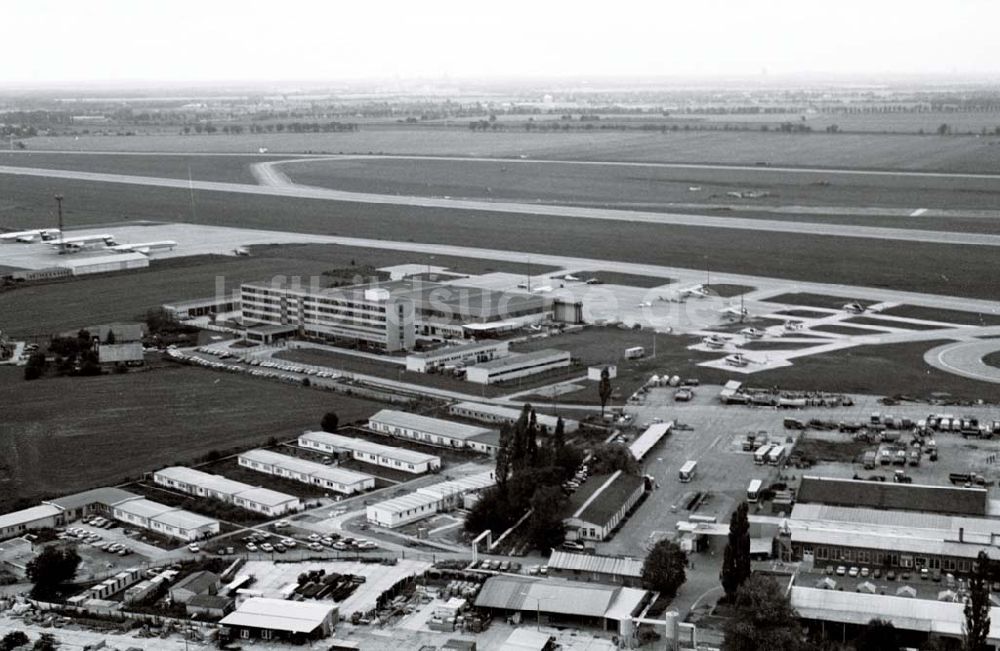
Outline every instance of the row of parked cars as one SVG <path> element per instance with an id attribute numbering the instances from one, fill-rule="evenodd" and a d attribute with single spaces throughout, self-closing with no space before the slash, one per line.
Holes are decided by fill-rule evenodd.
<path id="1" fill-rule="evenodd" d="M 836 566 L 829 564 L 826 568 L 826 575 L 847 576 L 853 578 L 868 578 L 879 579 L 883 577 L 887 580 L 892 581 L 898 578 L 902 581 L 907 581 L 916 576 L 923 580 L 932 580 L 940 583 L 946 576 L 939 569 L 933 570 L 922 568 L 910 570 L 902 570 L 898 573 L 892 569 L 884 571 L 880 568 L 869 569 L 868 567 L 846 566 L 842 565 Z M 955 579 L 951 574 L 947 575 L 949 584 L 954 583 Z"/>
<path id="2" fill-rule="evenodd" d="M 490 560 L 484 560 L 472 568 L 477 569 L 502 572 L 520 572 L 521 568 L 521 564 L 517 562 Z"/>
<path id="3" fill-rule="evenodd" d="M 249 358 L 242 360 L 249 365 L 273 369 L 325 378 L 334 378 L 339 377 L 340 373 L 326 371 L 316 367 L 291 364 L 273 360 L 261 360 L 254 358 Z"/>
<path id="4" fill-rule="evenodd" d="M 107 541 L 100 535 L 79 527 L 70 527 L 57 536 L 61 539 L 75 539 L 80 542 L 109 553 L 124 556 L 132 553 L 132 550 L 127 546 L 115 541 Z"/>

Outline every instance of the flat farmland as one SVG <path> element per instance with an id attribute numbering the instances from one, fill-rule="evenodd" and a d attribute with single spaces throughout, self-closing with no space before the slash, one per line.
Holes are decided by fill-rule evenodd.
<path id="1" fill-rule="evenodd" d="M 257 153 L 259 147 L 267 147 L 272 155 L 295 153 L 411 154 L 415 155 L 507 157 L 525 155 L 537 158 L 575 160 L 754 164 L 761 160 L 777 165 L 985 172 L 1000 172 L 1000 148 L 991 144 L 1000 138 L 948 137 L 911 135 L 855 134 L 794 134 L 708 131 L 655 133 L 646 132 L 590 131 L 548 133 L 513 130 L 502 132 L 473 133 L 464 120 L 453 126 L 414 127 L 386 126 L 365 126 L 359 132 L 312 134 L 255 134 L 251 136 L 180 136 L 174 131 L 127 137 L 123 136 L 34 137 L 26 141 L 29 150 L 204 153 Z"/>
<path id="2" fill-rule="evenodd" d="M 705 168 L 675 168 L 571 162 L 418 160 L 384 158 L 344 160 L 320 159 L 283 164 L 279 167 L 296 183 L 348 191 L 427 196 L 445 196 L 544 203 L 563 203 L 657 210 L 677 210 L 672 204 L 726 205 L 737 203 L 752 211 L 754 206 L 788 205 L 792 206 L 967 209 L 972 210 L 995 209 L 1000 198 L 1000 180 L 992 178 L 916 177 L 815 172 L 791 172 L 760 167 L 745 169 Z M 769 192 L 766 198 L 741 200 L 726 194 L 750 190 Z M 803 219 L 801 215 L 782 216 Z"/>
<path id="3" fill-rule="evenodd" d="M 73 225 L 135 219 L 189 222 L 229 226 L 501 249 L 531 253 L 567 254 L 610 261 L 617 260 L 703 269 L 706 255 L 710 256 L 713 272 L 731 272 L 797 280 L 879 287 L 918 292 L 995 299 L 995 283 L 991 275 L 982 272 L 996 265 L 993 247 L 952 245 L 827 236 L 579 219 L 467 210 L 447 210 L 210 192 L 196 193 L 197 210 L 192 214 L 187 190 L 34 178 L 17 178 L 0 175 L 0 196 L 7 205 L 16 206 L 11 227 L 34 228 L 52 225 L 51 196 L 57 190 L 65 193 Z"/>
<path id="4" fill-rule="evenodd" d="M 252 163 L 279 160 L 283 157 L 265 156 L 236 156 L 137 154 L 102 154 L 37 152 L 31 151 L 0 152 L 0 165 L 8 166 L 76 170 L 91 172 L 158 177 L 244 183 L 257 183 L 250 169 Z"/>
<path id="5" fill-rule="evenodd" d="M 21 369 L 0 368 L 0 391 L 4 396 L 4 413 L 0 426 L 0 508 L 8 508 L 18 499 L 51 495 L 116 483 L 167 464 L 192 461 L 212 450 L 263 444 L 270 437 L 286 438 L 297 435 L 303 428 L 315 428 L 326 411 L 336 411 L 343 423 L 365 418 L 381 407 L 375 403 L 310 389 L 187 367 L 170 365 L 152 370 L 91 378 L 48 378 L 32 382 L 23 381 Z"/>

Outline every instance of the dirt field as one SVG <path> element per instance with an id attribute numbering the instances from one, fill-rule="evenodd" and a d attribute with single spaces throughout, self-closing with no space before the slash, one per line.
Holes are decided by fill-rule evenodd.
<path id="1" fill-rule="evenodd" d="M 744 273 L 808 281 L 869 285 L 930 293 L 995 298 L 995 284 L 990 276 L 981 272 L 995 263 L 991 247 L 942 245 L 761 232 L 734 232 L 723 229 L 556 218 L 483 212 L 409 208 L 401 206 L 346 204 L 313 200 L 246 196 L 218 193 L 196 194 L 197 212 L 191 215 L 189 193 L 184 190 L 21 178 L 0 175 L 0 207 L 17 216 L 8 226 L 26 228 L 51 225 L 51 197 L 56 188 L 65 194 L 73 225 L 133 219 L 174 220 L 213 224 L 489 247 L 537 253 L 566 253 L 600 259 L 621 260 L 701 268 L 710 253 L 713 271 Z"/>
<path id="2" fill-rule="evenodd" d="M 378 153 L 489 156 L 496 157 L 526 155 L 535 158 L 753 164 L 760 161 L 787 165 L 986 172 L 1000 171 L 1000 149 L 991 145 L 995 138 L 888 135 L 821 134 L 800 135 L 750 132 L 695 132 L 665 133 L 609 132 L 529 133 L 522 131 L 471 133 L 464 122 L 456 128 L 424 127 L 366 126 L 358 132 L 315 134 L 257 134 L 250 136 L 183 137 L 174 132 L 158 135 L 123 137 L 114 136 L 38 137 L 25 141 L 30 150 L 173 152 L 229 152 L 256 153 L 259 147 L 267 147 L 271 153 Z"/>
<path id="3" fill-rule="evenodd" d="M 0 426 L 0 508 L 9 508 L 18 498 L 34 498 L 115 483 L 168 464 L 189 462 L 213 450 L 261 444 L 271 437 L 294 437 L 304 428 L 316 427 L 325 411 L 337 411 L 342 423 L 364 418 L 382 407 L 378 404 L 310 389 L 180 366 L 171 366 L 150 371 L 90 378 L 57 378 L 25 383 L 22 369 L 0 367 L 0 391 L 4 396 L 4 411 Z"/>

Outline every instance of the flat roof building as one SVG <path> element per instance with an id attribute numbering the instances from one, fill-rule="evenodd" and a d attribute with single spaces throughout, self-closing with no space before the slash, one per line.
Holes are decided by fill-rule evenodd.
<path id="1" fill-rule="evenodd" d="M 122 502 L 114 506 L 112 510 L 113 517 L 123 522 L 168 536 L 186 541 L 192 541 L 202 539 L 218 533 L 220 529 L 219 521 L 180 509 L 161 504 L 144 498 Z"/>
<path id="2" fill-rule="evenodd" d="M 255 449 L 241 453 L 238 457 L 239 465 L 258 471 L 295 480 L 304 483 L 315 485 L 342 494 L 353 494 L 374 488 L 374 476 L 340 468 L 329 467 L 323 464 L 293 457 L 262 449 Z"/>
<path id="3" fill-rule="evenodd" d="M 330 340 L 343 339 L 355 341 L 365 347 L 392 352 L 412 349 L 417 335 L 436 338 L 469 338 L 485 330 L 522 327 L 549 318 L 552 313 L 551 303 L 543 297 L 502 292 L 482 288 L 429 282 L 416 279 L 404 279 L 332 288 L 304 284 L 301 278 L 291 278 L 279 282 L 242 284 L 240 296 L 242 319 L 247 324 L 293 325 L 307 336 Z"/>
<path id="4" fill-rule="evenodd" d="M 466 371 L 466 379 L 471 382 L 479 384 L 499 384 L 547 372 L 559 368 L 569 367 L 572 361 L 570 352 L 554 349 L 545 349 L 528 353 L 513 353 L 505 357 L 468 367 Z"/>
<path id="5" fill-rule="evenodd" d="M 459 402 L 449 406 L 449 414 L 459 417 L 482 422 L 495 424 L 514 423 L 520 418 L 521 409 L 491 404 L 470 402 Z M 536 419 L 539 425 L 544 425 L 550 432 L 554 430 L 557 421 L 557 417 L 536 412 Z M 564 419 L 564 432 L 569 433 L 575 432 L 579 427 L 579 422 L 572 419 Z"/>
<path id="6" fill-rule="evenodd" d="M 346 452 L 350 453 L 353 459 L 363 462 L 411 473 L 418 474 L 439 469 L 441 465 L 440 457 L 410 450 L 374 443 L 363 439 L 325 432 L 307 432 L 299 436 L 298 445 L 304 448 L 331 454 Z"/>
<path id="7" fill-rule="evenodd" d="M 449 510 L 458 506 L 466 495 L 477 493 L 495 485 L 495 473 L 491 470 L 452 480 L 445 481 L 418 489 L 413 493 L 378 502 L 366 507 L 366 518 L 370 523 L 389 528 L 394 528 L 418 521 L 442 511 Z"/>
<path id="8" fill-rule="evenodd" d="M 5 514 L 0 516 L 0 540 L 19 536 L 31 530 L 56 527 L 64 523 L 63 510 L 47 503 L 37 506 Z"/>
<path id="9" fill-rule="evenodd" d="M 409 354 L 406 358 L 406 370 L 416 372 L 430 372 L 451 365 L 463 365 L 467 366 L 478 364 L 505 357 L 509 354 L 509 341 L 484 341 L 467 343 L 456 345 L 445 345 L 430 351 Z"/>
<path id="10" fill-rule="evenodd" d="M 787 560 L 808 560 L 820 567 L 828 565 L 855 565 L 890 569 L 965 574 L 972 571 L 973 563 L 981 550 L 992 559 L 1000 561 L 1000 549 L 995 545 L 1000 538 L 1000 520 L 937 514 L 797 503 L 785 525 L 790 546 Z"/>
<path id="11" fill-rule="evenodd" d="M 315 601 L 290 601 L 259 597 L 252 597 L 219 622 L 231 632 L 232 639 L 242 639 L 285 640 L 294 643 L 302 643 L 327 637 L 331 634 L 338 618 L 338 609 L 334 604 Z"/>
<path id="12" fill-rule="evenodd" d="M 301 503 L 298 497 L 269 489 L 257 487 L 220 476 L 185 467 L 176 466 L 162 469 L 153 473 L 154 483 L 196 496 L 214 499 L 269 516 L 276 517 L 301 509 Z"/>
<path id="13" fill-rule="evenodd" d="M 803 476 L 795 501 L 800 504 L 812 503 L 832 505 L 865 507 L 878 509 L 911 511 L 983 517 L 988 514 L 988 490 L 984 488 L 965 488 L 961 487 L 881 482 L 810 476 Z"/>
<path id="14" fill-rule="evenodd" d="M 486 428 L 458 423 L 451 421 L 395 410 L 383 409 L 369 418 L 368 428 L 374 431 L 391 436 L 409 439 L 427 444 L 456 448 L 469 447 L 468 440 L 491 431 Z"/>
<path id="15" fill-rule="evenodd" d="M 620 470 L 610 475 L 594 475 L 588 478 L 570 498 L 564 521 L 567 527 L 567 538 L 600 541 L 606 540 L 636 505 L 645 493 L 646 483 L 645 478 L 627 474 Z"/>
<path id="16" fill-rule="evenodd" d="M 52 505 L 62 509 L 67 523 L 95 514 L 110 515 L 114 505 L 130 500 L 140 499 L 139 495 L 114 487 L 101 487 L 49 500 L 42 503 Z"/>

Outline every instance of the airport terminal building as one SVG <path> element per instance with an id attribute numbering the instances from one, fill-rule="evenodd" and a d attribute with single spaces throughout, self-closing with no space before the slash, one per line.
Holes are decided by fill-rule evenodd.
<path id="1" fill-rule="evenodd" d="M 305 284 L 301 278 L 293 277 L 277 282 L 244 283 L 240 288 L 240 308 L 248 339 L 269 344 L 274 338 L 296 334 L 326 341 L 342 340 L 356 342 L 364 348 L 388 352 L 413 349 L 417 336 L 434 339 L 461 339 L 493 336 L 528 326 L 553 317 L 552 304 L 546 297 L 495 291 L 481 288 L 434 283 L 411 279 L 329 288 Z"/>

